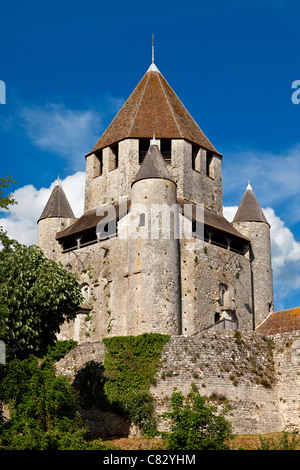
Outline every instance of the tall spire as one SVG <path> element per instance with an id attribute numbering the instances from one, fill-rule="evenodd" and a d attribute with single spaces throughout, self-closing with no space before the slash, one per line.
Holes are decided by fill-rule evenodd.
<path id="1" fill-rule="evenodd" d="M 154 71 L 159 72 L 159 71 L 154 62 L 154 34 L 152 34 L 152 62 L 148 70 L 148 72 L 150 71 Z"/>
<path id="2" fill-rule="evenodd" d="M 152 34 L 152 64 L 154 64 L 154 34 Z"/>

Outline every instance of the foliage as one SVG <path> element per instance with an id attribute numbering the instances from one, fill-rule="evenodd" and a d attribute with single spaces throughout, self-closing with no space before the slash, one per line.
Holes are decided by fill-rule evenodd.
<path id="1" fill-rule="evenodd" d="M 218 414 L 218 406 L 207 403 L 206 397 L 201 396 L 194 386 L 188 396 L 184 398 L 181 392 L 174 391 L 171 398 L 172 411 L 163 414 L 163 418 L 171 422 L 171 432 L 163 434 L 166 441 L 168 450 L 229 450 L 228 440 L 234 436 L 231 434 L 232 424 L 224 418 L 227 412 L 226 408 Z"/>
<path id="2" fill-rule="evenodd" d="M 13 181 L 12 177 L 10 175 L 6 178 L 7 177 L 1 177 L 0 180 L 0 208 L 3 209 L 8 210 L 10 205 L 18 204 L 17 203 L 17 202 L 13 197 L 12 195 L 5 195 L 5 190 L 8 189 L 11 185 L 16 183 L 16 181 Z"/>
<path id="3" fill-rule="evenodd" d="M 118 400 L 121 395 L 133 390 L 147 390 L 152 382 L 157 371 L 157 366 L 161 356 L 162 350 L 166 342 L 167 342 L 171 336 L 153 333 L 147 333 L 137 336 L 105 338 L 103 341 L 108 350 L 105 359 L 105 368 L 107 380 L 105 388 L 109 397 L 113 400 Z"/>
<path id="4" fill-rule="evenodd" d="M 35 246 L 27 247 L 11 241 L 0 253 L 0 337 L 6 344 L 7 358 L 26 358 L 30 353 L 40 357 L 44 355 L 49 345 L 53 345 L 60 326 L 64 321 L 74 319 L 76 311 L 82 300 L 82 295 L 75 275 L 65 270 L 62 265 L 46 258 L 40 249 Z"/>
<path id="5" fill-rule="evenodd" d="M 61 359 L 69 352 L 78 344 L 78 342 L 74 340 L 57 340 L 54 346 L 48 346 L 46 357 L 49 360 L 53 362 L 57 362 Z"/>
<path id="6" fill-rule="evenodd" d="M 2 418 L 1 431 L 0 450 L 70 450 L 103 449 L 103 443 L 99 440 L 92 443 L 86 440 L 87 431 L 83 425 L 78 410 L 77 394 L 74 388 L 70 385 L 65 377 L 55 375 L 55 368 L 49 360 L 41 360 L 31 355 L 28 359 L 20 360 L 16 359 L 1 367 L 0 372 L 0 402 L 7 404 L 10 410 L 10 419 L 5 424 Z"/>
<path id="7" fill-rule="evenodd" d="M 280 436 L 276 441 L 272 438 L 270 439 L 260 436 L 260 444 L 261 444 L 258 450 L 296 450 L 299 448 L 300 444 L 300 438 L 295 435 L 296 434 L 289 435 L 288 433 L 284 432 L 282 436 Z"/>
<path id="8" fill-rule="evenodd" d="M 105 338 L 103 341 L 107 348 L 104 367 L 92 361 L 85 366 L 77 375 L 75 385 L 80 394 L 82 406 L 89 407 L 93 404 L 104 410 L 116 411 L 125 414 L 133 422 L 140 425 L 146 434 L 153 435 L 156 431 L 156 424 L 153 416 L 154 412 L 153 399 L 149 391 L 150 384 L 154 380 L 163 347 L 171 336 L 151 333 L 146 333 L 139 336 Z"/>

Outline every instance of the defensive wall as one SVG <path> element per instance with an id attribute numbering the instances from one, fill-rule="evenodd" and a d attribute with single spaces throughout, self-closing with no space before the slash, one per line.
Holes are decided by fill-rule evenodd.
<path id="1" fill-rule="evenodd" d="M 196 384 L 201 395 L 213 396 L 217 403 L 228 403 L 232 406 L 228 418 L 233 424 L 233 431 L 237 434 L 261 434 L 286 431 L 291 432 L 300 432 L 300 331 L 267 336 L 252 332 L 227 330 L 221 331 L 210 330 L 190 337 L 172 336 L 164 347 L 158 372 L 150 390 L 155 399 L 155 410 L 158 415 L 167 409 L 171 395 L 175 387 L 185 395 L 190 392 L 192 384 Z M 100 342 L 82 343 L 75 348 L 57 364 L 57 372 L 74 380 L 77 373 L 87 362 L 92 361 L 104 364 L 105 346 Z M 92 430 L 100 435 L 124 436 L 133 434 L 137 431 L 130 427 L 126 421 L 110 413 L 101 412 L 94 407 L 84 412 L 88 424 Z"/>

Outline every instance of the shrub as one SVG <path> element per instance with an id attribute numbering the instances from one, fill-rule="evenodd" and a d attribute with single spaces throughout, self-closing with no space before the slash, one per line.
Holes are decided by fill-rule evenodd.
<path id="1" fill-rule="evenodd" d="M 232 426 L 230 422 L 225 419 L 226 409 L 222 413 L 218 414 L 217 406 L 208 404 L 206 397 L 202 397 L 194 386 L 188 396 L 184 398 L 181 392 L 174 391 L 171 398 L 172 411 L 163 414 L 164 419 L 170 420 L 171 424 L 171 432 L 162 434 L 166 440 L 167 450 L 229 450 L 228 440 L 233 437 L 231 433 Z"/>

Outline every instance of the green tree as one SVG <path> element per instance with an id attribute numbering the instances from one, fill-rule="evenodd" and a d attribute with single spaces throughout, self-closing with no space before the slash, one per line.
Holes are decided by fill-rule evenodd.
<path id="1" fill-rule="evenodd" d="M 76 276 L 66 271 L 62 265 L 46 258 L 41 250 L 35 246 L 26 247 L 8 239 L 6 235 L 0 234 L 0 239 L 4 247 L 0 253 L 0 339 L 4 341 L 8 359 L 17 358 L 22 359 L 31 354 L 41 357 L 46 353 L 48 346 L 54 344 L 61 324 L 75 318 L 77 309 L 82 301 L 82 297 Z"/>
<path id="2" fill-rule="evenodd" d="M 6 178 L 4 177 L 0 178 L 0 211 L 7 210 L 9 210 L 9 206 L 12 205 L 17 204 L 17 202 L 12 195 L 8 195 L 7 196 L 6 191 L 11 185 L 16 183 L 16 181 L 14 181 L 10 175 Z M 0 240 L 2 247 L 6 248 L 12 245 L 13 245 L 14 241 L 9 239 L 6 232 L 2 229 L 4 228 L 0 226 Z"/>
<path id="3" fill-rule="evenodd" d="M 5 194 L 7 189 L 11 186 L 11 184 L 16 184 L 16 180 L 15 182 L 10 175 L 7 178 L 5 177 L 0 178 L 0 208 L 3 209 L 8 210 L 10 205 L 18 204 L 17 203 L 17 202 L 12 195 L 9 195 Z"/>
<path id="4" fill-rule="evenodd" d="M 232 428 L 232 424 L 224 418 L 228 410 L 224 409 L 220 414 L 216 405 L 208 403 L 206 397 L 201 396 L 194 386 L 187 397 L 183 397 L 182 393 L 177 391 L 173 392 L 171 399 L 172 411 L 163 414 L 163 418 L 171 422 L 171 432 L 163 434 L 166 441 L 168 450 L 229 450 L 228 440 L 233 437 L 231 432 Z"/>

